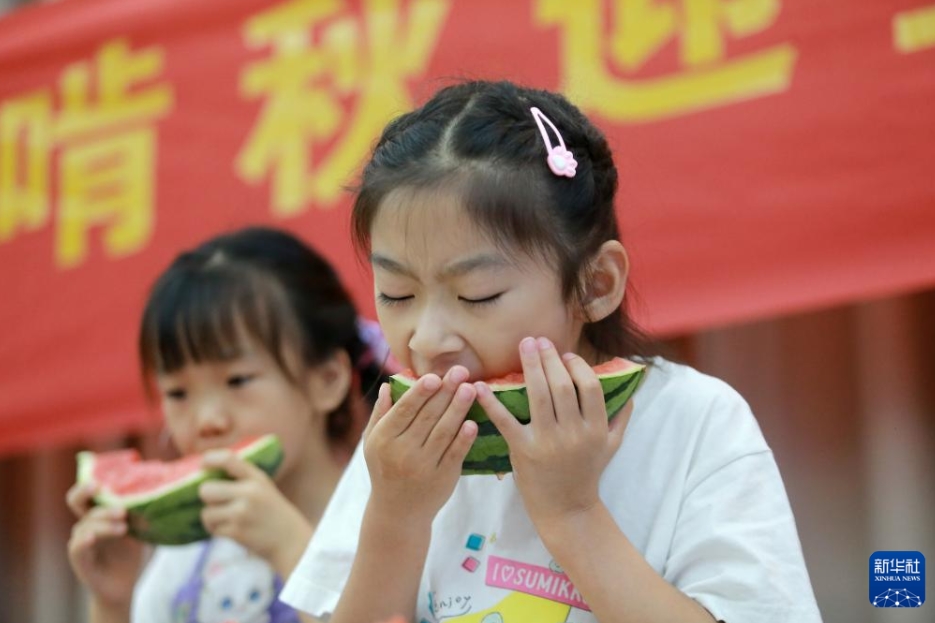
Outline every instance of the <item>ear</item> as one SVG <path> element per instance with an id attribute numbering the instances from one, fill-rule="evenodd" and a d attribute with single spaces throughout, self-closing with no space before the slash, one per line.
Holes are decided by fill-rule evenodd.
<path id="1" fill-rule="evenodd" d="M 352 364 L 348 353 L 342 349 L 338 349 L 326 360 L 308 370 L 307 382 L 308 394 L 313 406 L 318 413 L 327 414 L 332 412 L 344 401 L 350 390 L 353 378 Z"/>
<path id="2" fill-rule="evenodd" d="M 583 284 L 585 295 L 583 306 L 588 322 L 597 322 L 612 314 L 623 301 L 629 269 L 629 261 L 625 248 L 618 240 L 605 241 L 591 260 L 587 271 L 583 277 L 587 282 Z"/>

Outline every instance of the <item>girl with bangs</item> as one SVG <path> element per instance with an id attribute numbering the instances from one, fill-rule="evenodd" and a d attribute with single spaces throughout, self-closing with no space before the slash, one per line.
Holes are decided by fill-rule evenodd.
<path id="1" fill-rule="evenodd" d="M 231 621 L 281 623 L 301 620 L 300 615 L 277 598 L 283 581 L 299 559 L 356 444 L 364 418 L 374 400 L 362 390 L 377 390 L 387 352 L 374 323 L 363 322 L 333 268 L 308 246 L 286 232 L 264 228 L 250 228 L 209 240 L 178 256 L 152 287 L 142 319 L 138 343 L 142 372 L 152 398 L 159 398 L 168 434 L 179 454 L 205 453 L 205 467 L 224 469 L 232 480 L 205 483 L 199 492 L 206 506 L 201 516 L 212 540 L 185 546 L 156 547 L 141 576 L 145 548 L 127 535 L 126 517 L 121 510 L 92 507 L 93 487 L 75 485 L 68 493 L 68 503 L 79 518 L 68 545 L 72 568 L 91 593 L 91 621 L 210 623 Z M 274 479 L 223 449 L 245 438 L 275 433 L 283 445 L 284 459 Z"/>

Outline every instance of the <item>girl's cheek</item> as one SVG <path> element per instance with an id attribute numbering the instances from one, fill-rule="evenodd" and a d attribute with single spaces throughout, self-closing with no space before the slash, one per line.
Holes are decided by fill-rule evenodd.
<path id="1" fill-rule="evenodd" d="M 388 322 L 380 326 L 383 328 L 384 338 L 394 359 L 405 365 L 411 367 L 409 359 L 408 344 L 408 338 L 406 332 Z"/>
<path id="2" fill-rule="evenodd" d="M 179 448 L 187 448 L 191 446 L 195 437 L 196 425 L 195 418 L 184 409 L 177 405 L 170 403 L 163 408 L 164 422 L 165 427 L 168 433 Z"/>

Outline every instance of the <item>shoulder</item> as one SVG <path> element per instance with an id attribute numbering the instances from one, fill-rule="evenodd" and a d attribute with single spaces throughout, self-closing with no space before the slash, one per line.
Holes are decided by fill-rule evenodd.
<path id="1" fill-rule="evenodd" d="M 705 408 L 715 405 L 737 405 L 749 408 L 741 395 L 725 381 L 697 370 L 690 366 L 673 362 L 657 357 L 648 362 L 648 367 L 645 379 L 638 393 L 641 399 L 655 406 L 671 406 L 690 407 L 694 409 Z"/>
<path id="2" fill-rule="evenodd" d="M 644 380 L 634 397 L 635 408 L 641 412 L 651 414 L 654 418 L 675 420 L 680 424 L 690 427 L 718 425 L 731 425 L 754 420 L 749 404 L 735 389 L 723 380 L 701 372 L 689 366 L 655 357 L 650 363 Z"/>
<path id="3" fill-rule="evenodd" d="M 688 457 L 694 467 L 706 471 L 746 455 L 769 452 L 768 446 L 747 401 L 728 383 L 690 367 L 658 358 L 651 361 L 643 383 L 634 396 L 634 411 L 626 434 L 634 437 L 633 441 L 652 450 L 657 460 L 668 454 L 679 464 Z"/>

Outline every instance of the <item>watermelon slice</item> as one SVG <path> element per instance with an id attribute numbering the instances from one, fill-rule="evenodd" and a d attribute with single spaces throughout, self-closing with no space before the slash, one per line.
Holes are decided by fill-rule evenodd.
<path id="1" fill-rule="evenodd" d="M 475 401 L 466 417 L 478 423 L 478 434 L 462 465 L 462 474 L 500 474 L 512 471 L 507 444 L 479 404 Z M 608 418 L 612 420 L 633 394 L 645 373 L 645 366 L 622 358 L 616 358 L 593 368 L 602 385 Z M 521 422 L 526 423 L 530 421 L 529 405 L 523 374 L 515 373 L 486 381 L 499 401 Z M 418 379 L 409 369 L 390 377 L 391 395 L 395 403 Z"/>
<path id="2" fill-rule="evenodd" d="M 100 487 L 93 501 L 100 506 L 126 508 L 130 534 L 141 540 L 156 544 L 185 544 L 205 539 L 210 536 L 202 524 L 200 515 L 203 505 L 198 495 L 199 486 L 207 480 L 228 478 L 222 470 L 206 470 L 201 467 L 203 455 L 197 454 L 166 462 L 155 460 L 143 461 L 135 448 L 102 453 L 84 451 L 77 454 L 78 472 L 77 479 L 80 484 L 94 482 Z M 246 440 L 230 447 L 239 457 L 256 465 L 272 476 L 281 464 L 283 457 L 282 445 L 274 434 Z"/>

